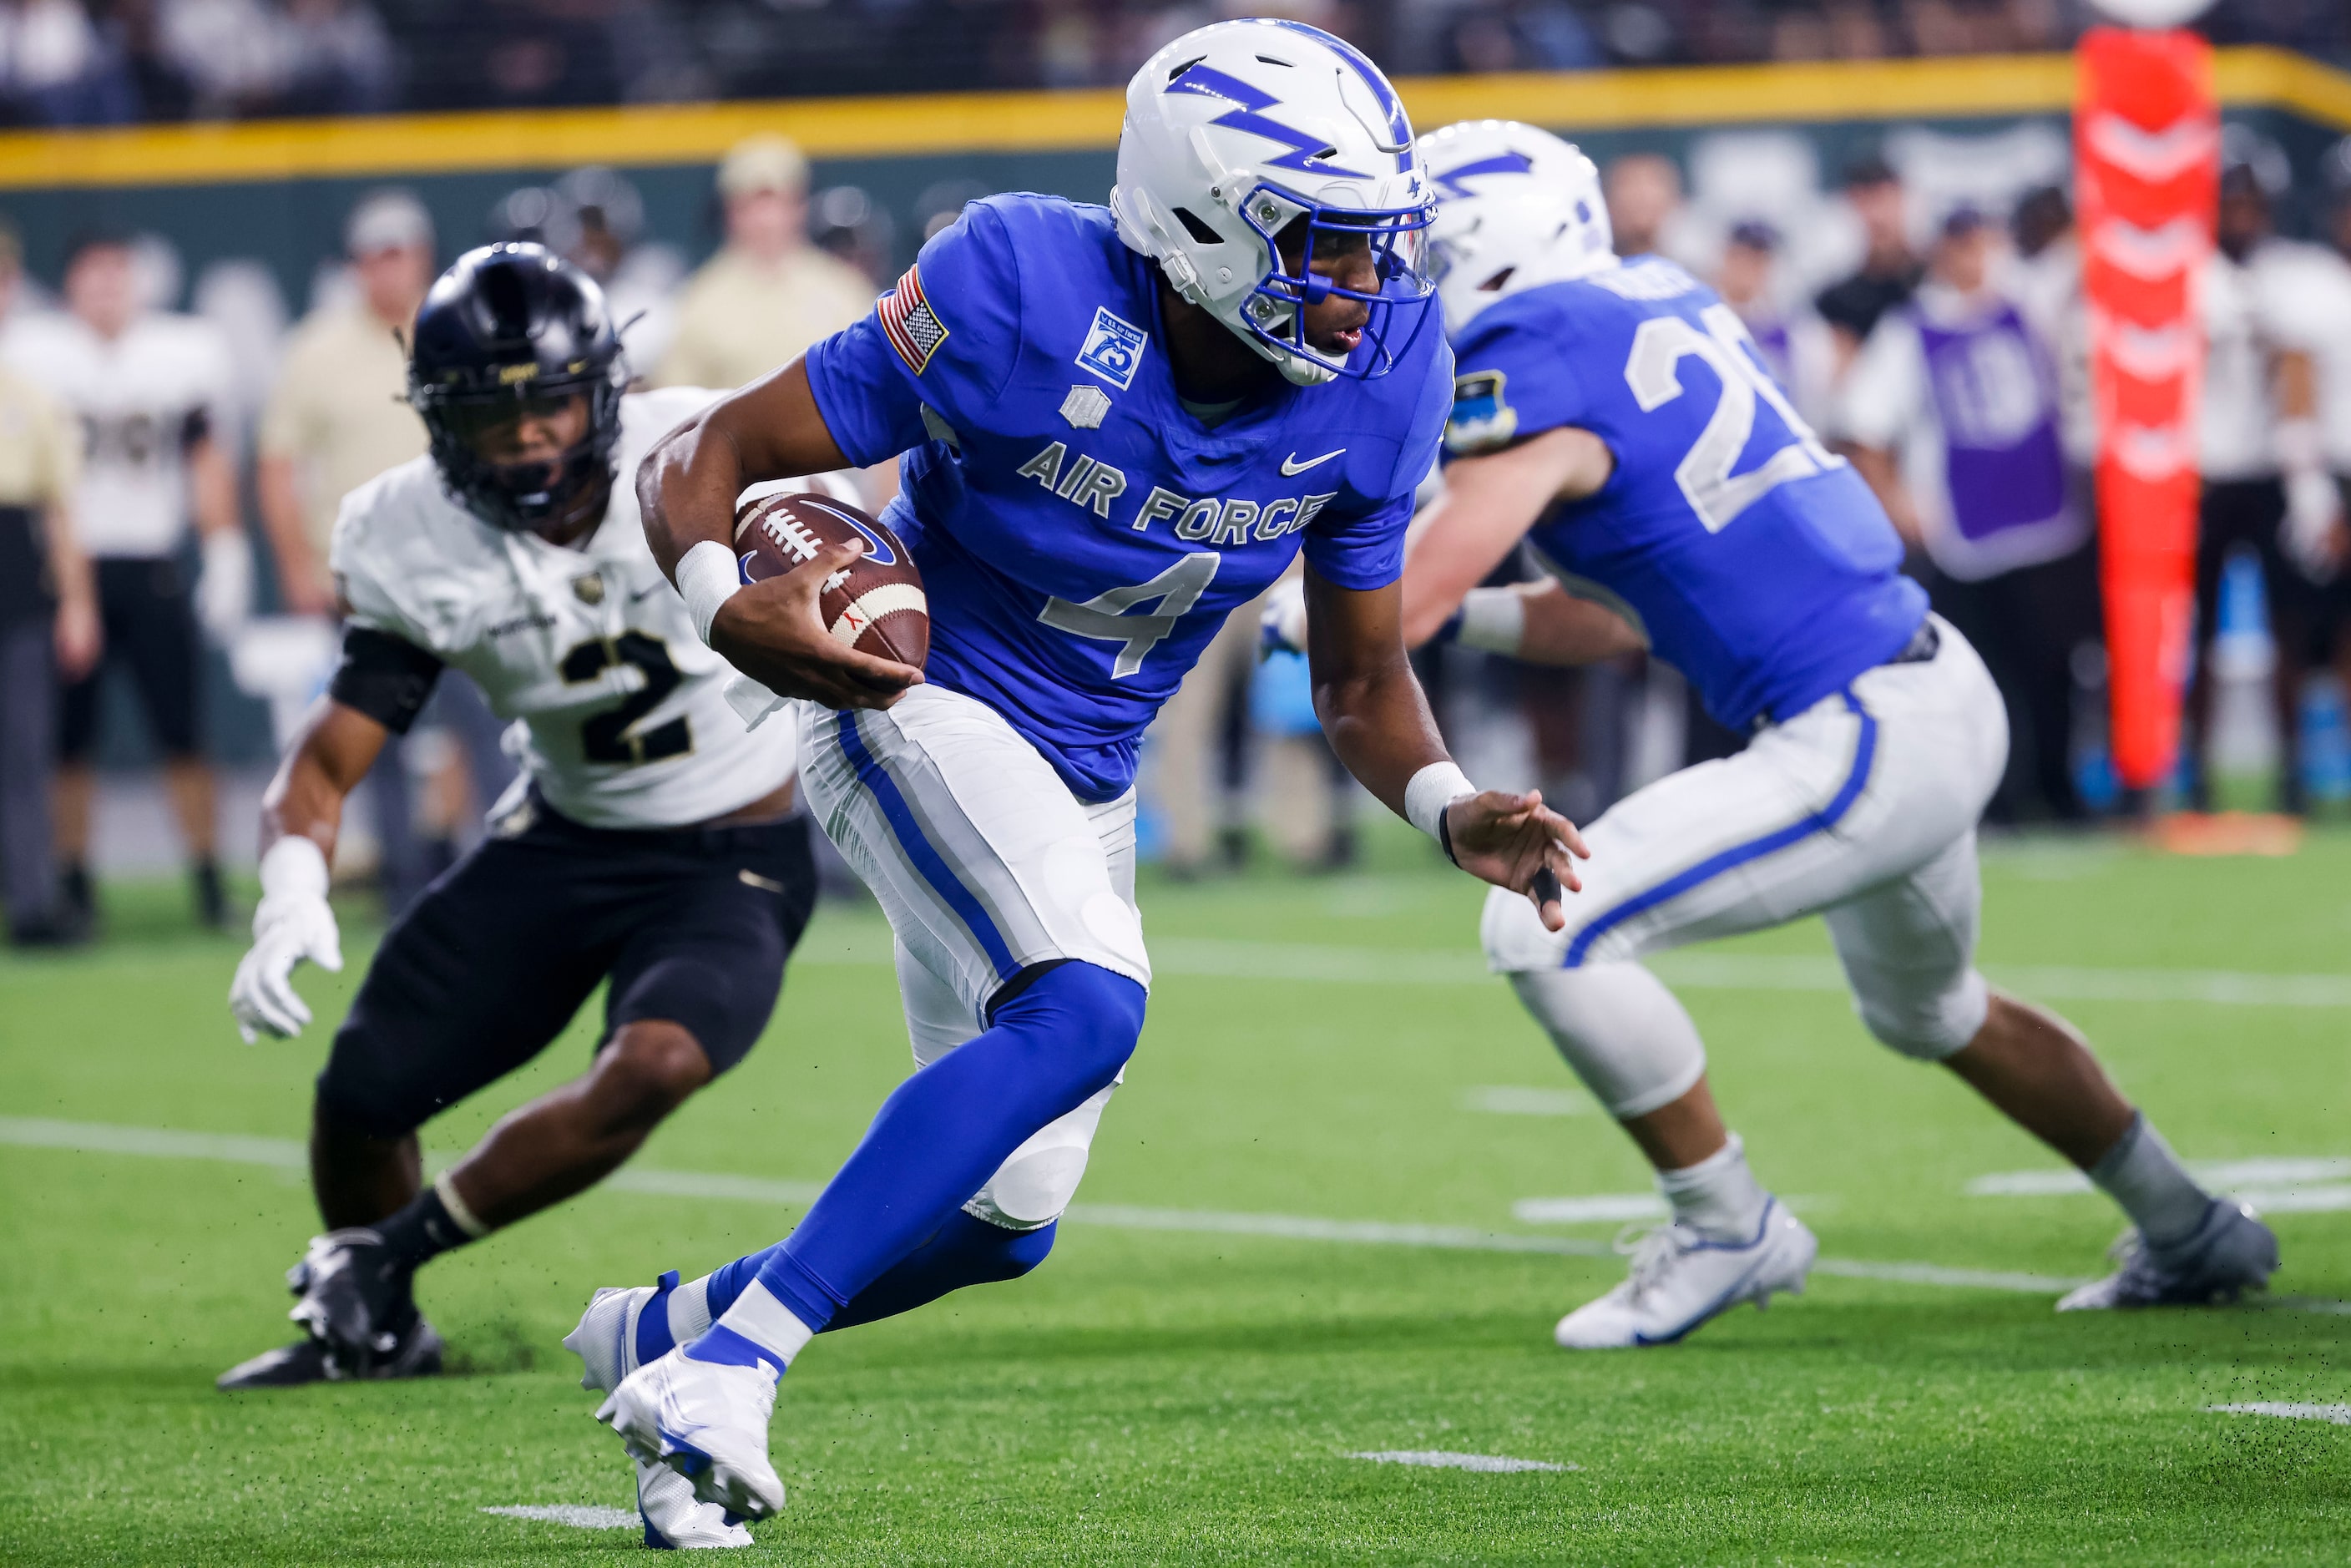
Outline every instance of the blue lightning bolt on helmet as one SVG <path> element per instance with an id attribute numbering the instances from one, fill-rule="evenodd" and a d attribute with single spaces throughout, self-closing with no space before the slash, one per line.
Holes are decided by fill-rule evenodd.
<path id="1" fill-rule="evenodd" d="M 1457 332 L 1486 307 L 1523 287 L 1580 277 L 1616 265 L 1612 229 L 1596 167 L 1578 148 L 1548 132 L 1517 121 L 1464 121 L 1429 133 L 1420 142 L 1424 162 L 1438 197 L 1437 217 L 1430 232 L 1430 266 L 1448 329 Z"/>
<path id="2" fill-rule="evenodd" d="M 1176 292 L 1216 317 L 1298 385 L 1379 375 L 1391 370 L 1422 323 L 1433 286 L 1422 265 L 1422 241 L 1434 212 L 1405 111 L 1384 75 L 1353 47 L 1315 27 L 1277 19 L 1223 22 L 1186 35 L 1155 53 L 1130 83 L 1112 204 L 1124 244 L 1156 261 Z M 1363 300 L 1371 311 L 1359 345 L 1345 355 L 1321 350 L 1307 340 L 1301 306 L 1336 298 Z M 1379 282 L 1376 293 L 1341 287 L 1313 270 L 1313 261 L 1368 243 Z"/>

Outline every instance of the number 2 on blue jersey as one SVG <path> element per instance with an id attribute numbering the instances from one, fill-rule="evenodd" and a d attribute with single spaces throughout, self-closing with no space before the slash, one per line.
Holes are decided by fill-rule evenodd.
<path id="1" fill-rule="evenodd" d="M 1729 306 L 1717 302 L 1700 311 L 1703 331 L 1681 316 L 1657 316 L 1643 321 L 1635 332 L 1624 373 L 1643 412 L 1653 412 L 1684 394 L 1678 366 L 1685 357 L 1698 357 L 1714 371 L 1721 387 L 1719 400 L 1699 435 L 1676 467 L 1677 482 L 1694 512 L 1709 532 L 1719 533 L 1744 511 L 1781 485 L 1844 465 L 1844 460 L 1830 453 L 1766 372 L 1740 320 Z M 1732 472 L 1752 434 L 1759 396 L 1782 418 L 1792 438 L 1761 465 L 1741 476 Z"/>

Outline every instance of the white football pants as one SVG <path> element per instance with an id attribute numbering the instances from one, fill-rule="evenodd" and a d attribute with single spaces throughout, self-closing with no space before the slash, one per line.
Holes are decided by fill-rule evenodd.
<path id="1" fill-rule="evenodd" d="M 991 998 L 1021 969 L 1052 959 L 1083 960 L 1149 986 L 1150 973 L 1134 894 L 1134 794 L 1096 806 L 1079 801 L 1034 747 L 983 703 L 938 686 L 916 685 L 887 711 L 838 712 L 799 703 L 801 782 L 816 821 L 873 893 L 892 924 L 901 994 L 916 1066 L 928 1064 L 981 1031 Z M 1055 1220 L 1073 1197 L 1113 1085 L 1030 1136 L 964 1207 L 977 1217 L 1018 1230 Z"/>
<path id="2" fill-rule="evenodd" d="M 1524 897 L 1497 889 L 1488 899 L 1480 934 L 1490 967 L 1508 976 L 1574 1068 L 1616 1116 L 1638 1115 L 1677 1099 L 1703 1072 L 1703 1052 L 1684 1012 L 1636 961 L 1650 953 L 1823 914 L 1862 1019 L 1878 1040 L 1904 1054 L 1937 1061 L 1964 1047 L 1984 1022 L 1989 993 L 1973 963 L 1980 905 L 1974 828 L 2005 766 L 2008 737 L 2003 701 L 1976 652 L 1953 627 L 1937 619 L 1940 647 L 1931 661 L 1874 667 L 1840 694 L 1760 733 L 1742 754 L 1677 772 L 1627 797 L 1584 831 L 1593 858 L 1580 866 L 1585 888 L 1567 900 L 1567 928 L 1549 933 Z"/>

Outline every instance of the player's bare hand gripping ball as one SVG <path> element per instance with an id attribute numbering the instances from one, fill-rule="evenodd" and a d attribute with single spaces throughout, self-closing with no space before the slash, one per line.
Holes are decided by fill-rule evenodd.
<path id="1" fill-rule="evenodd" d="M 324 856 L 314 841 L 291 833 L 270 847 L 260 866 L 264 895 L 254 915 L 254 943 L 236 969 L 228 999 L 244 1040 L 252 1044 L 263 1035 L 294 1038 L 311 1021 L 312 1013 L 291 985 L 292 971 L 305 958 L 333 973 L 343 967 L 337 923 L 326 898 L 329 880 Z"/>
<path id="2" fill-rule="evenodd" d="M 818 609 L 828 580 L 850 568 L 866 550 L 862 540 L 825 545 L 812 559 L 781 575 L 747 585 L 722 603 L 711 624 L 711 645 L 738 669 L 782 696 L 811 699 L 835 709 L 884 708 L 924 676 L 914 666 L 862 653 L 831 636 Z"/>
<path id="3" fill-rule="evenodd" d="M 1454 857 L 1462 869 L 1490 883 L 1526 894 L 1537 906 L 1546 928 L 1557 932 L 1566 925 L 1562 892 L 1578 892 L 1582 886 L 1573 861 L 1590 858 L 1590 851 L 1573 822 L 1544 806 L 1539 790 L 1520 794 L 1489 789 L 1455 800 L 1447 809 L 1447 828 Z"/>

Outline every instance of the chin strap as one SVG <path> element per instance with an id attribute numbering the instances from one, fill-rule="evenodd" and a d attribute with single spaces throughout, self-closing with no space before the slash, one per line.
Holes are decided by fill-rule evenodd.
<path id="1" fill-rule="evenodd" d="M 1303 387 L 1327 383 L 1335 380 L 1338 372 L 1332 368 L 1291 353 L 1279 351 L 1275 361 L 1284 379 L 1292 384 Z"/>

